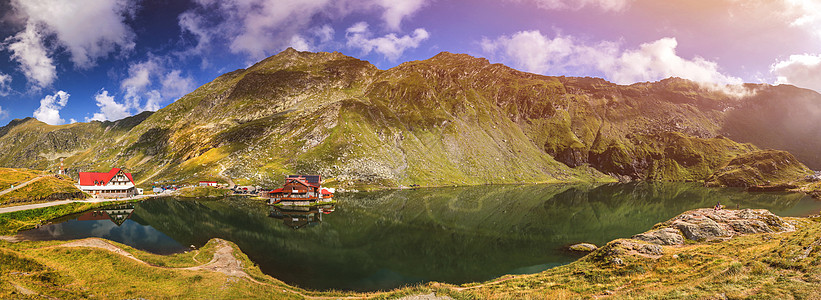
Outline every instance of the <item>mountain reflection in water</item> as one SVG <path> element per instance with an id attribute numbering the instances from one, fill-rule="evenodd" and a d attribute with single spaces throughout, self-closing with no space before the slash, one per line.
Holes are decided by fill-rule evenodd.
<path id="1" fill-rule="evenodd" d="M 789 193 L 749 193 L 734 189 L 707 188 L 691 183 L 635 183 L 598 185 L 517 185 L 435 188 L 338 194 L 336 207 L 318 208 L 286 209 L 266 206 L 262 201 L 235 198 L 183 200 L 169 198 L 150 200 L 136 204 L 132 216 L 123 225 L 134 223 L 169 237 L 178 244 L 202 246 L 211 238 L 222 238 L 234 242 L 266 273 L 290 284 L 312 289 L 377 290 L 430 281 L 437 281 L 457 284 L 491 279 L 505 274 L 537 272 L 573 261 L 581 255 L 563 250 L 571 243 L 588 242 L 600 245 L 616 238 L 630 237 L 689 209 L 712 206 L 718 201 L 730 208 L 764 208 L 782 216 L 796 216 L 818 213 L 821 203 L 801 194 Z M 149 246 L 131 243 L 151 243 L 147 238 L 122 242 L 138 248 Z M 74 236 L 97 234 L 83 231 Z"/>

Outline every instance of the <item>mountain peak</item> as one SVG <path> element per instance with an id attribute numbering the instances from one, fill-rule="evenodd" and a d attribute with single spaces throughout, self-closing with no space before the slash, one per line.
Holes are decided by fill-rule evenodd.
<path id="1" fill-rule="evenodd" d="M 436 55 L 429 60 L 433 61 L 437 61 L 458 62 L 469 62 L 489 64 L 488 59 L 484 58 L 479 58 L 472 56 L 468 54 L 458 53 L 454 53 L 443 51 Z"/>

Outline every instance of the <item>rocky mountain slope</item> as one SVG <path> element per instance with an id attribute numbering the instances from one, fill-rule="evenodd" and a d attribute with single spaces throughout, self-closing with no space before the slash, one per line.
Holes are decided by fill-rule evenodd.
<path id="1" fill-rule="evenodd" d="M 338 187 L 471 184 L 589 180 L 674 180 L 701 181 L 739 155 L 767 147 L 790 151 L 811 168 L 821 168 L 821 158 L 816 150 L 821 146 L 821 124 L 812 118 L 821 113 L 821 94 L 790 86 L 745 85 L 751 96 L 737 97 L 678 78 L 621 86 L 596 78 L 549 77 L 522 72 L 480 58 L 444 52 L 428 60 L 408 62 L 387 70 L 380 70 L 369 63 L 337 53 L 308 53 L 289 49 L 247 68 L 227 73 L 155 113 L 145 113 L 115 122 L 97 122 L 50 126 L 33 119 L 15 120 L 0 129 L 0 166 L 39 168 L 55 168 L 62 156 L 71 170 L 107 170 L 112 166 L 126 167 L 141 183 L 169 179 L 189 181 L 230 177 L 239 183 L 278 184 L 287 173 L 320 173 Z"/>

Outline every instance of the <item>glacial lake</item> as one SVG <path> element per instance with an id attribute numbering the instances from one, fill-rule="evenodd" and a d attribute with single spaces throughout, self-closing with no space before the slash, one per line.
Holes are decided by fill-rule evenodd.
<path id="1" fill-rule="evenodd" d="M 564 250 L 569 244 L 585 242 L 601 245 L 616 238 L 625 238 L 644 231 L 689 209 L 713 206 L 718 201 L 730 208 L 765 208 L 780 216 L 803 216 L 820 212 L 821 202 L 804 195 L 793 193 L 749 193 L 736 189 L 707 188 L 691 183 L 635 183 L 598 185 L 516 185 L 434 188 L 338 194 L 336 205 L 300 210 L 269 207 L 261 201 L 233 197 L 218 199 L 185 199 L 163 198 L 91 211 L 54 220 L 52 224 L 20 233 L 21 237 L 32 240 L 72 239 L 101 237 L 155 253 L 168 254 L 203 246 L 211 237 L 233 241 L 266 273 L 293 285 L 316 290 L 334 289 L 364 291 L 383 290 L 412 284 L 434 281 L 458 284 L 488 280 L 506 274 L 533 273 L 574 261 L 582 255 Z"/>

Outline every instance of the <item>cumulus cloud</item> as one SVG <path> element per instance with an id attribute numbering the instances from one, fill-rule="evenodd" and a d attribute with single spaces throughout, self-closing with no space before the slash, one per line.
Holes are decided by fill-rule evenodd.
<path id="1" fill-rule="evenodd" d="M 653 42 L 641 44 L 639 49 L 624 51 L 618 58 L 603 60 L 599 66 L 609 78 L 618 83 L 628 83 L 640 81 L 647 81 L 674 76 L 692 80 L 698 82 L 722 84 L 739 84 L 743 83 L 742 79 L 721 73 L 717 63 L 698 57 L 691 59 L 686 59 L 677 55 L 676 48 L 678 44 L 676 38 L 663 38 Z"/>
<path id="2" fill-rule="evenodd" d="M 368 28 L 368 24 L 364 22 L 359 22 L 346 30 L 347 47 L 356 48 L 362 50 L 363 54 L 367 54 L 373 51 L 383 55 L 390 60 L 394 61 L 400 57 L 406 49 L 418 47 L 421 42 L 429 38 L 429 34 L 425 29 L 419 28 L 415 30 L 409 35 L 405 35 L 400 37 L 393 33 L 380 37 L 372 37 L 372 34 Z"/>
<path id="3" fill-rule="evenodd" d="M 776 80 L 775 84 L 791 84 L 815 90 L 821 92 L 821 54 L 816 55 L 808 54 L 792 55 L 786 60 L 780 61 L 773 64 L 770 69 L 771 73 L 776 76 Z"/>
<path id="4" fill-rule="evenodd" d="M 8 111 L 3 109 L 1 105 L 0 108 L 0 120 L 2 120 L 8 118 L 9 114 L 9 112 Z"/>
<path id="5" fill-rule="evenodd" d="M 121 82 L 121 88 L 125 93 L 124 97 L 127 110 L 131 110 L 144 111 L 148 110 L 153 111 L 160 109 L 163 103 L 180 97 L 194 90 L 195 84 L 194 79 L 188 76 L 183 76 L 181 71 L 176 69 L 168 70 L 162 65 L 166 65 L 162 58 L 152 57 L 145 61 L 129 65 L 129 76 Z"/>
<path id="6" fill-rule="evenodd" d="M 814 0 L 782 0 L 785 8 L 784 13 L 788 15 L 788 20 L 791 26 L 804 28 L 814 33 L 819 37 L 821 37 L 821 2 Z"/>
<path id="7" fill-rule="evenodd" d="M 8 95 L 10 90 L 11 90 L 10 84 L 11 80 L 11 76 L 0 72 L 0 97 L 6 96 Z"/>
<path id="8" fill-rule="evenodd" d="M 37 119 L 51 125 L 57 125 L 62 124 L 66 121 L 60 117 L 60 110 L 66 106 L 70 95 L 67 93 L 61 90 L 52 95 L 48 95 L 41 99 L 39 108 L 32 115 Z"/>
<path id="9" fill-rule="evenodd" d="M 381 6 L 384 10 L 382 17 L 384 21 L 391 30 L 399 30 L 401 22 L 407 17 L 413 14 L 420 9 L 426 4 L 424 0 L 405 0 L 401 1 L 391 0 L 380 0 L 375 4 Z"/>
<path id="10" fill-rule="evenodd" d="M 96 104 L 100 109 L 99 113 L 94 113 L 91 118 L 86 118 L 86 121 L 90 121 L 94 120 L 101 121 L 113 121 L 122 119 L 131 115 L 128 106 L 124 103 L 119 103 L 115 101 L 114 97 L 109 95 L 105 89 L 103 89 L 95 95 L 95 100 Z"/>
<path id="11" fill-rule="evenodd" d="M 315 27 L 314 22 L 318 19 L 340 19 L 355 13 L 380 12 L 386 28 L 392 31 L 399 31 L 402 21 L 426 5 L 427 0 L 394 1 L 390 0 L 342 0 L 338 1 L 322 0 L 289 0 L 277 1 L 255 0 L 235 0 L 215 1 L 199 0 L 196 7 L 181 14 L 178 20 L 179 25 L 197 41 L 191 51 L 200 55 L 215 43 L 224 42 L 232 53 L 245 54 L 252 59 L 258 59 L 279 51 L 287 47 L 293 47 L 302 50 L 316 50 L 333 39 L 333 29 L 329 26 Z"/>
<path id="12" fill-rule="evenodd" d="M 166 74 L 165 74 L 162 80 L 162 95 L 169 98 L 177 98 L 181 97 L 190 92 L 194 90 L 195 84 L 192 78 L 185 76 L 181 76 L 181 70 L 173 70 Z"/>
<path id="13" fill-rule="evenodd" d="M 550 10 L 578 10 L 587 7 L 597 8 L 606 11 L 622 11 L 629 7 L 629 5 L 635 0 L 512 0 L 510 1 L 532 3 L 541 9 Z"/>
<path id="14" fill-rule="evenodd" d="M 552 38 L 537 31 L 522 31 L 509 36 L 502 36 L 495 39 L 483 39 L 481 43 L 482 49 L 493 57 L 529 72 L 552 75 L 564 75 L 568 73 L 585 74 L 600 72 L 609 80 L 619 84 L 629 84 L 642 81 L 651 81 L 671 77 L 678 77 L 702 83 L 704 87 L 725 90 L 724 85 L 735 85 L 743 82 L 740 78 L 727 75 L 721 72 L 717 63 L 698 57 L 690 59 L 681 57 L 675 52 L 678 44 L 676 38 L 665 38 L 642 44 L 636 49 L 621 49 L 619 43 L 605 41 L 590 45 L 580 41 L 571 36 L 558 35 Z"/>
<path id="15" fill-rule="evenodd" d="M 134 34 L 124 22 L 126 16 L 133 14 L 135 6 L 127 0 L 87 0 L 73 1 L 51 0 L 14 0 L 14 7 L 28 18 L 28 27 L 34 24 L 41 26 L 55 35 L 61 46 L 68 50 L 75 65 L 82 68 L 92 67 L 95 59 L 106 56 L 118 49 L 129 50 L 134 48 Z"/>
<path id="16" fill-rule="evenodd" d="M 54 64 L 42 42 L 42 36 L 37 26 L 33 24 L 29 23 L 24 30 L 13 36 L 9 37 L 5 40 L 6 47 L 11 53 L 11 58 L 19 63 L 22 72 L 33 86 L 39 88 L 46 87 L 53 83 L 56 77 L 56 68 Z"/>
<path id="17" fill-rule="evenodd" d="M 50 85 L 56 79 L 56 69 L 50 54 L 58 49 L 64 49 L 68 51 L 75 66 L 81 68 L 88 68 L 94 65 L 95 60 L 118 50 L 129 51 L 134 48 L 134 34 L 124 22 L 126 16 L 133 14 L 135 5 L 126 0 L 85 0 L 73 1 L 51 0 L 12 0 L 11 4 L 14 9 L 14 19 L 26 20 L 24 29 L 4 41 L 5 47 L 12 53 L 11 58 L 18 63 L 25 76 L 36 89 Z"/>

